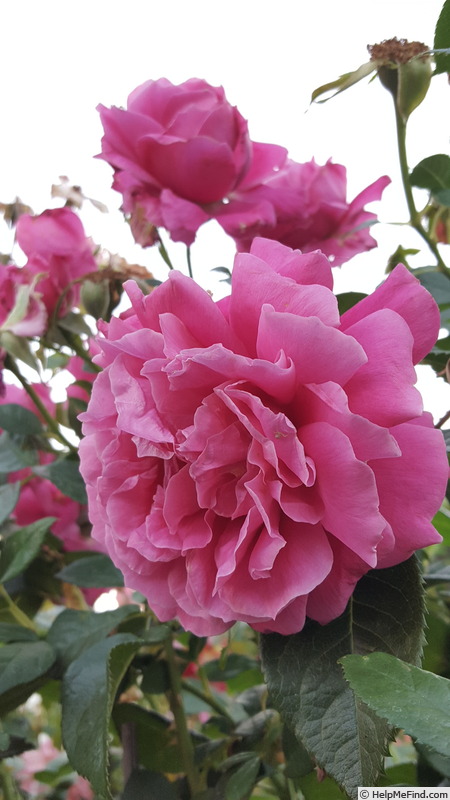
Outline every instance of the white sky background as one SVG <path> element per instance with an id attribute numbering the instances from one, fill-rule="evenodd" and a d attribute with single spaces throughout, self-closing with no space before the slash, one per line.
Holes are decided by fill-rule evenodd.
<path id="1" fill-rule="evenodd" d="M 369 207 L 378 213 L 382 223 L 371 229 L 380 246 L 334 271 L 336 291 L 372 291 L 384 276 L 385 263 L 398 244 L 422 249 L 416 267 L 434 263 L 413 231 L 387 223 L 406 221 L 407 214 L 399 179 L 392 101 L 378 81 L 368 85 L 367 79 L 325 105 L 308 106 L 312 90 L 369 60 L 365 45 L 395 36 L 433 44 L 434 27 L 444 0 L 226 0 L 130 0 L 121 3 L 102 0 L 2 0 L 0 10 L 2 76 L 0 84 L 0 202 L 11 202 L 17 194 L 37 212 L 62 203 L 50 198 L 50 186 L 65 174 L 87 194 L 107 204 L 111 214 L 105 215 L 86 205 L 81 214 L 87 234 L 107 249 L 150 267 L 159 279 L 167 274 L 157 251 L 136 247 L 119 211 L 120 196 L 110 190 L 112 170 L 106 163 L 92 157 L 101 150 L 102 130 L 96 105 L 124 105 L 131 90 L 146 80 L 165 76 L 176 84 L 195 76 L 224 87 L 228 99 L 248 119 L 251 139 L 284 145 L 293 159 L 303 162 L 314 156 L 320 165 L 330 158 L 347 166 L 349 200 L 384 173 L 393 178 L 382 202 Z M 445 76 L 434 77 L 428 97 L 410 118 L 408 147 L 410 167 L 428 155 L 449 152 L 450 90 Z M 210 267 L 233 264 L 234 245 L 212 221 L 200 230 L 191 252 L 195 276 L 204 287 L 224 292 Z M 450 407 L 450 387 L 434 379 L 421 384 L 426 406 L 440 416 Z M 184 246 L 167 243 L 174 263 L 185 269 Z M 0 250 L 11 250 L 11 236 L 0 224 Z M 443 248 L 443 254 L 450 263 L 450 247 Z"/>

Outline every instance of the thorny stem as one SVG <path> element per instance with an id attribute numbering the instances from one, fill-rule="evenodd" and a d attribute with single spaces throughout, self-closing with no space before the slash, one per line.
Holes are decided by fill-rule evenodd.
<path id="1" fill-rule="evenodd" d="M 34 390 L 20 372 L 11 357 L 8 356 L 5 362 L 5 368 L 9 369 L 21 383 L 23 387 L 46 422 L 49 428 L 58 440 L 69 448 L 73 453 L 77 452 L 77 448 L 70 442 L 68 440 L 61 431 L 57 422 L 50 414 L 41 400 Z"/>
<path id="2" fill-rule="evenodd" d="M 411 185 L 410 183 L 406 149 L 406 122 L 395 105 L 395 110 L 398 150 L 402 182 L 410 218 L 410 224 L 425 241 L 435 257 L 439 271 L 450 278 L 450 271 L 444 262 L 439 252 L 437 245 L 431 238 L 421 223 L 420 215 L 416 208 Z"/>
<path id="3" fill-rule="evenodd" d="M 170 705 L 174 718 L 186 777 L 192 797 L 200 790 L 200 784 L 199 775 L 194 762 L 195 753 L 193 744 L 187 724 L 187 721 L 181 697 L 182 683 L 175 659 L 175 655 L 172 644 L 172 639 L 168 638 L 165 643 L 165 651 L 168 667 L 171 688 L 168 693 Z"/>

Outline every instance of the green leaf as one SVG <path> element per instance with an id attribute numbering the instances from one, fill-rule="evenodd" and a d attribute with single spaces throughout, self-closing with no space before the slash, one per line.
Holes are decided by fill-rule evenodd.
<path id="1" fill-rule="evenodd" d="M 64 317 L 58 320 L 58 327 L 72 334 L 78 335 L 83 334 L 89 337 L 92 336 L 92 332 L 81 314 L 71 311 Z"/>
<path id="2" fill-rule="evenodd" d="M 4 540 L 0 554 L 0 582 L 5 582 L 13 578 L 22 573 L 38 554 L 42 545 L 44 538 L 50 527 L 55 520 L 53 517 L 46 517 L 18 530 L 15 531 Z"/>
<path id="3" fill-rule="evenodd" d="M 210 681 L 219 682 L 226 681 L 239 675 L 244 671 L 253 669 L 257 666 L 256 661 L 244 655 L 230 653 L 223 659 L 212 660 L 204 664 L 203 668 L 206 675 Z"/>
<path id="4" fill-rule="evenodd" d="M 249 796 L 255 784 L 260 768 L 260 758 L 251 752 L 241 765 L 235 770 L 226 783 L 225 796 L 225 800 L 240 800 Z"/>
<path id="5" fill-rule="evenodd" d="M 20 482 L 16 482 L 14 483 L 10 483 L 0 486 L 0 525 L 7 519 L 15 507 L 19 497 L 20 489 Z"/>
<path id="6" fill-rule="evenodd" d="M 355 692 L 375 711 L 392 725 L 402 728 L 420 743 L 442 755 L 450 758 L 450 680 L 405 663 L 392 655 L 385 653 L 376 652 L 366 656 L 349 655 L 342 658 L 341 662 L 346 677 Z"/>
<path id="7" fill-rule="evenodd" d="M 319 778 L 316 772 L 314 771 L 298 780 L 298 785 L 304 797 L 308 800 L 348 800 L 347 795 L 341 792 L 335 781 L 328 777 Z"/>
<path id="8" fill-rule="evenodd" d="M 446 0 L 442 8 L 436 25 L 434 41 L 433 45 L 434 49 L 446 49 L 450 47 L 450 0 Z M 435 53 L 435 59 L 436 67 L 435 74 L 450 72 L 450 55 Z"/>
<path id="9" fill-rule="evenodd" d="M 0 347 L 7 351 L 10 356 L 17 360 L 23 361 L 28 366 L 32 369 L 38 372 L 39 370 L 39 363 L 32 349 L 28 340 L 9 331 L 2 331 L 0 334 Z"/>
<path id="10" fill-rule="evenodd" d="M 357 292 L 346 292 L 337 295 L 336 297 L 338 304 L 339 314 L 341 315 L 358 303 L 360 300 L 364 299 L 367 295 L 363 293 Z"/>
<path id="11" fill-rule="evenodd" d="M 164 776 L 158 773 L 138 768 L 132 772 L 122 795 L 122 800 L 138 800 L 138 798 L 158 798 L 158 800 L 178 800 L 179 796 L 172 783 Z"/>
<path id="12" fill-rule="evenodd" d="M 130 725 L 134 728 L 137 750 L 138 762 L 147 769 L 152 771 L 177 773 L 183 771 L 183 762 L 180 750 L 177 744 L 175 732 L 171 726 L 170 721 L 161 715 L 153 711 L 145 709 L 133 703 L 118 703 L 113 710 L 113 718 L 122 738 L 124 731 L 124 726 Z"/>
<path id="13" fill-rule="evenodd" d="M 417 559 L 413 557 L 402 564 L 388 569 L 370 571 L 356 586 L 353 597 L 343 615 L 327 625 L 322 626 L 309 620 L 302 631 L 294 636 L 261 635 L 262 662 L 271 699 L 299 740 L 322 768 L 352 797 L 357 797 L 357 786 L 376 785 L 390 728 L 356 696 L 345 681 L 337 661 L 345 655 L 383 650 L 415 663 L 420 657 L 423 635 L 423 601 L 421 580 Z"/>
<path id="14" fill-rule="evenodd" d="M 120 587 L 124 586 L 124 581 L 122 573 L 116 568 L 108 556 L 104 554 L 96 554 L 78 559 L 62 569 L 57 575 L 59 579 L 65 582 L 75 584 L 84 588 L 97 588 Z"/>
<path id="15" fill-rule="evenodd" d="M 10 623 L 0 622 L 0 642 L 5 643 L 27 641 L 39 641 L 38 635 L 32 630 L 21 625 Z"/>
<path id="16" fill-rule="evenodd" d="M 450 207 L 450 188 L 446 188 L 435 192 L 434 195 L 435 198 L 439 204 L 446 207 Z"/>
<path id="17" fill-rule="evenodd" d="M 22 435 L 31 434 L 38 434 L 42 433 L 42 426 L 40 421 L 36 415 L 26 408 L 20 405 L 12 403 L 0 405 L 0 427 L 10 433 L 15 434 L 17 433 Z"/>
<path id="18" fill-rule="evenodd" d="M 45 465 L 40 465 L 34 468 L 35 474 L 48 479 L 65 495 L 82 504 L 87 504 L 87 498 L 85 486 L 79 470 L 79 461 L 69 457 L 57 460 Z"/>
<path id="19" fill-rule="evenodd" d="M 440 308 L 441 314 L 441 323 L 442 327 L 448 327 L 450 324 L 450 281 L 446 276 L 439 272 L 435 271 L 422 272 L 417 275 L 421 283 L 431 294 Z"/>
<path id="20" fill-rule="evenodd" d="M 118 687 L 134 655 L 142 644 L 133 636 L 125 634 L 117 634 L 96 644 L 87 650 L 69 666 L 63 681 L 62 702 L 62 734 L 65 749 L 72 766 L 82 775 L 90 781 L 94 790 L 102 800 L 111 800 L 108 775 L 109 761 L 109 742 L 108 731 L 111 712 Z"/>
<path id="21" fill-rule="evenodd" d="M 376 64 L 373 62 L 367 62 L 360 66 L 357 70 L 343 74 L 337 79 L 321 86 L 314 90 L 311 97 L 311 103 L 315 101 L 320 96 L 334 89 L 337 89 L 332 96 L 318 101 L 319 103 L 323 103 L 345 90 L 369 75 L 376 70 Z"/>
<path id="22" fill-rule="evenodd" d="M 118 625 L 129 617 L 139 612 L 139 607 L 134 605 L 120 607 L 114 610 L 101 613 L 71 609 L 66 609 L 57 616 L 48 633 L 47 640 L 56 651 L 60 664 L 65 668 L 85 651 L 102 639 L 109 635 Z"/>
<path id="23" fill-rule="evenodd" d="M 5 432 L 0 435 L 0 473 L 9 473 L 36 464 L 38 460 L 37 450 L 27 447 L 27 441 L 20 437 L 15 437 Z"/>
<path id="24" fill-rule="evenodd" d="M 450 157 L 445 154 L 437 154 L 423 159 L 412 171 L 409 178 L 411 185 L 429 190 L 433 194 L 442 190 L 450 189 Z"/>
<path id="25" fill-rule="evenodd" d="M 47 680 L 49 670 L 54 663 L 56 655 L 52 647 L 44 641 L 11 643 L 0 647 L 0 713 L 5 714 L 26 700 L 41 684 Z"/>

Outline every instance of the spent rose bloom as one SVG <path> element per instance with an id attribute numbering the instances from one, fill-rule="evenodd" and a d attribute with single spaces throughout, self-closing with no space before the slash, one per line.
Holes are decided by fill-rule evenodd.
<path id="1" fill-rule="evenodd" d="M 184 627 L 201 636 L 223 632 L 239 619 L 259 630 L 289 634 L 301 630 L 307 616 L 323 624 L 341 615 L 357 581 L 370 569 L 387 567 L 405 560 L 417 549 L 441 540 L 430 521 L 444 498 L 448 469 L 442 433 L 434 429 L 430 414 L 424 413 L 413 366 L 433 347 L 439 328 L 439 312 L 433 299 L 403 265 L 397 266 L 382 286 L 339 318 L 329 262 L 321 253 L 302 254 L 271 240 L 255 239 L 250 254 L 238 254 L 233 271 L 231 296 L 217 303 L 190 279 L 177 272 L 146 297 L 134 283 L 125 284 L 133 308 L 103 327 L 101 366 L 87 411 L 82 417 L 85 436 L 81 443 L 81 469 L 86 482 L 94 537 L 104 544 L 128 586 L 142 592 L 161 621 L 177 617 Z"/>
<path id="2" fill-rule="evenodd" d="M 30 270 L 21 268 L 13 264 L 0 265 L 0 331 L 8 331 L 18 336 L 32 337 L 42 335 L 47 327 L 47 312 L 40 292 L 36 290 L 36 279 Z"/>
<path id="3" fill-rule="evenodd" d="M 94 244 L 86 236 L 82 223 L 78 216 L 68 207 L 47 210 L 36 216 L 28 214 L 21 215 L 17 223 L 16 236 L 18 243 L 28 259 L 26 268 L 31 275 L 38 276 L 37 289 L 42 295 L 42 299 L 50 316 L 54 312 L 59 301 L 59 317 L 63 315 L 78 303 L 80 287 L 72 281 L 97 270 L 97 266 L 93 253 Z"/>
<path id="4" fill-rule="evenodd" d="M 134 90 L 129 96 L 126 109 L 99 107 L 104 132 L 101 157 L 115 169 L 113 187 L 123 194 L 123 210 L 131 216 L 131 226 L 138 240 L 146 246 L 158 240 L 156 230 L 151 226 L 161 226 L 168 230 L 173 240 L 191 244 L 199 227 L 211 217 L 211 205 L 220 202 L 241 184 L 253 160 L 268 171 L 285 160 L 286 150 L 277 146 L 252 143 L 249 138 L 247 123 L 237 109 L 229 104 L 222 87 L 213 87 L 203 80 L 194 78 L 175 86 L 166 78 L 148 81 Z"/>
<path id="5" fill-rule="evenodd" d="M 289 159 L 281 169 L 258 183 L 242 187 L 231 195 L 228 204 L 217 209 L 216 218 L 228 234 L 234 238 L 239 251 L 248 251 L 254 238 L 260 236 L 276 240 L 290 247 L 307 252 L 319 249 L 329 257 L 334 266 L 339 266 L 355 255 L 375 247 L 377 243 L 370 234 L 368 225 L 376 220 L 376 215 L 365 210 L 364 204 L 380 199 L 384 188 L 391 182 L 387 176 L 382 177 L 365 189 L 350 203 L 346 200 L 347 184 L 345 167 L 330 160 L 322 167 L 313 160 L 306 163 L 297 163 Z"/>

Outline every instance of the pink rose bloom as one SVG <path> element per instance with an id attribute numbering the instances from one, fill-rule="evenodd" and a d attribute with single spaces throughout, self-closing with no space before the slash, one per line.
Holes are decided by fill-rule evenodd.
<path id="1" fill-rule="evenodd" d="M 16 772 L 14 776 L 18 782 L 21 789 L 27 792 L 32 797 L 37 797 L 50 791 L 50 787 L 34 779 L 34 774 L 46 768 L 49 763 L 61 755 L 61 751 L 56 748 L 51 738 L 46 733 L 40 733 L 38 739 L 38 747 L 33 750 L 25 751 L 20 758 L 22 765 L 21 769 Z"/>
<path id="2" fill-rule="evenodd" d="M 27 792 L 30 798 L 45 797 L 51 792 L 51 787 L 36 780 L 34 774 L 43 770 L 53 761 L 62 755 L 62 751 L 56 748 L 51 738 L 46 733 L 40 733 L 38 739 L 38 747 L 34 750 L 25 751 L 20 757 L 22 768 L 13 775 L 23 791 Z M 67 792 L 67 800 L 93 800 L 94 795 L 89 783 L 85 778 L 78 776 Z"/>
<path id="3" fill-rule="evenodd" d="M 382 177 L 365 189 L 349 204 L 346 198 L 346 168 L 328 161 L 323 167 L 313 161 L 302 164 L 289 160 L 282 169 L 274 173 L 261 183 L 241 189 L 232 195 L 228 204 L 218 208 L 215 216 L 226 232 L 236 240 L 238 250 L 248 251 L 256 235 L 276 240 L 290 247 L 307 252 L 319 249 L 330 258 L 333 266 L 339 266 L 355 255 L 375 247 L 377 243 L 370 234 L 368 225 L 376 220 L 376 215 L 365 210 L 364 204 L 380 199 L 384 189 L 390 182 L 389 177 Z"/>
<path id="4" fill-rule="evenodd" d="M 9 331 L 18 336 L 30 337 L 42 335 L 47 328 L 47 312 L 40 292 L 36 290 L 36 282 L 33 273 L 27 269 L 11 264 L 7 265 L 0 265 L 0 330 Z"/>
<path id="5" fill-rule="evenodd" d="M 0 402 L 2 404 L 12 404 L 21 405 L 33 413 L 39 418 L 41 422 L 45 422 L 41 414 L 30 397 L 22 386 L 18 386 L 14 384 L 7 384 L 5 387 L 5 393 Z M 42 383 L 32 383 L 31 386 L 33 390 L 37 395 L 49 413 L 53 416 L 56 414 L 56 406 L 50 395 L 51 391 L 49 387 Z"/>
<path id="6" fill-rule="evenodd" d="M 16 231 L 17 241 L 28 259 L 26 267 L 33 276 L 40 276 L 37 286 L 49 315 L 53 314 L 60 300 L 58 316 L 66 314 L 79 300 L 79 285 L 72 282 L 98 269 L 93 254 L 93 244 L 86 236 L 81 222 L 78 216 L 68 208 L 64 207 L 45 211 L 37 216 L 26 214 L 21 215 L 18 221 Z"/>
<path id="7" fill-rule="evenodd" d="M 388 567 L 407 559 L 415 550 L 441 540 L 431 523 L 444 495 L 449 470 L 442 433 L 433 428 L 431 415 L 424 413 L 413 366 L 433 347 L 439 328 L 439 313 L 433 298 L 401 264 L 374 293 L 339 318 L 328 259 L 320 253 L 301 254 L 273 241 L 256 239 L 249 253 L 236 256 L 230 297 L 217 303 L 190 279 L 177 272 L 146 297 L 132 281 L 125 284 L 133 307 L 104 327 L 100 364 L 105 368 L 96 379 L 87 412 L 82 415 L 85 437 L 81 443 L 81 470 L 86 482 L 94 537 L 103 544 L 124 575 L 126 585 L 143 593 L 161 621 L 177 617 L 185 628 L 201 636 L 223 632 L 239 619 L 259 630 L 290 634 L 301 630 L 307 616 L 323 624 L 341 615 L 358 580 L 370 569 Z"/>
<path id="8" fill-rule="evenodd" d="M 212 87 L 203 80 L 193 78 L 177 86 L 164 78 L 154 81 L 148 81 L 134 90 L 128 98 L 127 109 L 99 107 L 104 132 L 101 157 L 115 169 L 113 187 L 123 194 L 123 210 L 131 216 L 132 230 L 143 245 L 153 244 L 157 239 L 157 232 L 150 226 L 160 226 L 168 230 L 173 240 L 191 244 L 199 227 L 211 217 L 210 206 L 225 198 L 241 184 L 252 162 L 254 146 L 263 150 L 256 160 L 265 162 L 267 170 L 285 160 L 285 149 L 272 145 L 253 145 L 249 139 L 247 123 L 236 108 L 229 104 L 221 87 Z"/>

